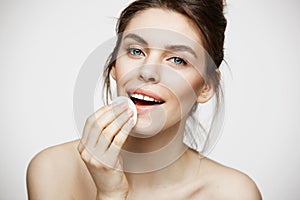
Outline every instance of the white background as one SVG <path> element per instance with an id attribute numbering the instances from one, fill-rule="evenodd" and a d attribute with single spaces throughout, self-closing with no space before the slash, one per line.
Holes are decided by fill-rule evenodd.
<path id="1" fill-rule="evenodd" d="M 78 138 L 73 120 L 73 90 L 77 75 L 81 66 L 90 53 L 100 44 L 113 36 L 116 18 L 129 0 L 105 1 L 63 0 L 41 1 L 1 0 L 0 5 L 0 132 L 1 178 L 0 199 L 27 199 L 25 177 L 27 165 L 33 156 L 44 148 Z M 210 157 L 224 164 L 245 172 L 257 183 L 265 199 L 280 200 L 295 200 L 299 198 L 300 175 L 298 171 L 300 164 L 300 116 L 300 90 L 299 67 L 298 58 L 300 58 L 300 30 L 299 17 L 300 2 L 295 0 L 280 1 L 268 0 L 228 0 L 226 11 L 228 26 L 226 33 L 225 56 L 229 66 L 221 66 L 232 70 L 232 76 L 226 79 L 226 119 L 221 138 Z"/>

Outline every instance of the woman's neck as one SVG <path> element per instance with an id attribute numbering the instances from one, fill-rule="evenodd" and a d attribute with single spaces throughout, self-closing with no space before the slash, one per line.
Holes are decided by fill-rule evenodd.
<path id="1" fill-rule="evenodd" d="M 150 187 L 160 185 L 168 184 L 168 182 L 174 183 L 175 180 L 183 180 L 183 177 L 186 177 L 186 173 L 189 168 L 191 162 L 196 162 L 190 158 L 195 158 L 196 153 L 188 148 L 183 142 L 183 137 L 185 126 L 185 121 L 183 120 L 163 132 L 162 132 L 150 138 L 139 138 L 129 137 L 121 152 L 121 156 L 123 161 L 123 168 L 130 185 L 137 187 L 147 184 Z"/>
<path id="2" fill-rule="evenodd" d="M 184 123 L 180 122 L 167 130 L 156 135 L 150 138 L 139 138 L 129 137 L 123 147 L 120 154 L 122 159 L 123 166 L 124 172 L 137 173 L 143 173 L 155 171 L 165 167 L 169 165 L 182 156 L 185 151 L 188 147 L 183 143 Z"/>
<path id="3" fill-rule="evenodd" d="M 164 167 L 154 171 L 143 173 L 125 173 L 130 187 L 137 191 L 138 190 L 151 190 L 174 187 L 187 183 L 192 179 L 193 179 L 198 172 L 199 166 L 200 161 L 199 156 L 197 153 L 190 149 L 186 149 L 182 155 L 176 160 Z"/>

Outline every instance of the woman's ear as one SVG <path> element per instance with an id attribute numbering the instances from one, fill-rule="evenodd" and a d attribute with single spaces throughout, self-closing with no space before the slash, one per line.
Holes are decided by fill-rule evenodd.
<path id="1" fill-rule="evenodd" d="M 208 80 L 210 81 L 206 82 L 205 81 L 202 87 L 198 93 L 198 96 L 197 101 L 199 103 L 205 103 L 211 99 L 215 93 L 213 81 Z M 215 70 L 218 81 L 222 80 L 221 79 L 221 73 L 219 69 L 217 69 Z"/>
<path id="2" fill-rule="evenodd" d="M 205 103 L 210 100 L 213 96 L 214 94 L 214 90 L 212 86 L 208 83 L 204 83 L 203 87 L 200 90 L 198 94 L 197 101 L 199 103 Z"/>

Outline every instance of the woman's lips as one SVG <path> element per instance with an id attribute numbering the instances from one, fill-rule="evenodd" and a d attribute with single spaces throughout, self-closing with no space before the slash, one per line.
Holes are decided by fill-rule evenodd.
<path id="1" fill-rule="evenodd" d="M 138 114 L 142 114 L 147 112 L 156 107 L 166 102 L 158 95 L 148 90 L 142 89 L 131 89 L 129 90 L 128 91 L 128 95 L 133 102 L 134 102 L 137 109 Z"/>
<path id="2" fill-rule="evenodd" d="M 140 89 L 132 89 L 128 90 L 128 93 L 130 97 L 136 97 L 142 100 L 141 98 L 143 98 L 143 100 L 149 101 L 153 101 L 161 103 L 164 103 L 164 101 L 160 96 L 149 90 L 142 89 L 138 88 Z"/>
<path id="3" fill-rule="evenodd" d="M 152 110 L 154 110 L 152 109 L 158 105 L 146 106 L 140 105 L 136 105 L 137 114 L 139 115 L 142 114 L 149 112 Z"/>

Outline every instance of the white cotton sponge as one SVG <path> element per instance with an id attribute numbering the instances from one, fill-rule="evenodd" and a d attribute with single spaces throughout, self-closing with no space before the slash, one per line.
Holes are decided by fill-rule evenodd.
<path id="1" fill-rule="evenodd" d="M 132 100 L 124 96 L 119 96 L 117 97 L 113 100 L 112 104 L 119 104 L 123 102 L 127 102 L 129 107 L 133 112 L 134 127 L 137 121 L 137 110 L 135 105 Z"/>

